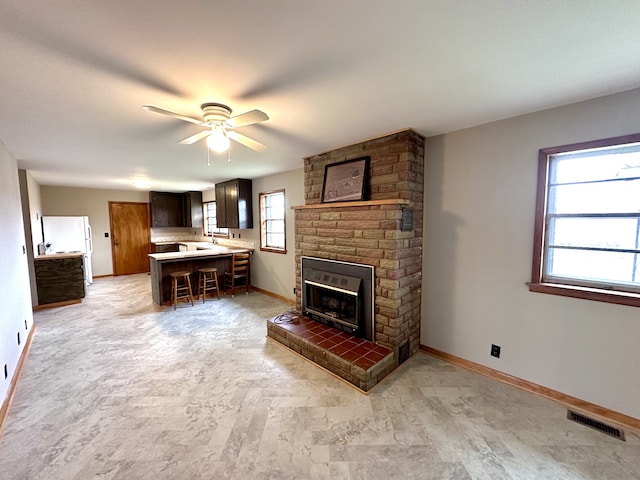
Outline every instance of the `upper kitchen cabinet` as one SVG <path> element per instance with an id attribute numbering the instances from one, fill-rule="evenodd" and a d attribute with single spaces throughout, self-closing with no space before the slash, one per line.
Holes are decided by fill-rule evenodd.
<path id="1" fill-rule="evenodd" d="M 229 228 L 246 229 L 253 228 L 252 199 L 252 182 L 248 179 L 235 179 L 224 182 L 215 184 L 216 206 L 216 214 L 217 226 L 223 228 Z"/>
<path id="2" fill-rule="evenodd" d="M 183 195 L 178 193 L 164 192 L 152 192 L 149 193 L 151 209 L 151 219 L 152 227 L 179 227 L 183 226 L 184 217 L 183 206 Z"/>
<path id="3" fill-rule="evenodd" d="M 149 195 L 151 207 L 151 219 L 152 227 L 186 227 L 197 228 L 202 227 L 202 192 L 196 192 L 177 193 L 169 192 L 155 192 L 151 191 Z"/>
<path id="4" fill-rule="evenodd" d="M 202 228 L 203 226 L 202 192 L 192 191 L 184 193 L 184 226 L 194 228 Z"/>

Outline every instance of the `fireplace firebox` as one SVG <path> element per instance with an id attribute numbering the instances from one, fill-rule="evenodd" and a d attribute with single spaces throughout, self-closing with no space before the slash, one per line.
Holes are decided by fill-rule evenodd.
<path id="1" fill-rule="evenodd" d="M 315 320 L 334 327 L 358 337 L 373 341 L 374 332 L 373 319 L 373 290 L 374 274 L 372 266 L 323 259 L 312 257 L 302 257 L 302 313 Z"/>

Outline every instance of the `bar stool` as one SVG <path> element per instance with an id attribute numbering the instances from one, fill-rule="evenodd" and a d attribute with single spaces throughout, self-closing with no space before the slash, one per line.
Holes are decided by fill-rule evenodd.
<path id="1" fill-rule="evenodd" d="M 232 255 L 231 270 L 232 271 L 224 273 L 225 285 L 225 293 L 230 288 L 232 297 L 234 297 L 236 289 L 244 288 L 246 294 L 248 294 L 248 290 L 250 282 L 250 253 L 236 253 Z"/>
<path id="2" fill-rule="evenodd" d="M 169 274 L 172 278 L 172 300 L 175 311 L 178 299 L 189 299 L 193 307 L 194 303 L 190 279 L 190 273 L 187 271 L 180 271 Z M 178 283 L 181 278 L 181 284 Z"/>
<path id="3" fill-rule="evenodd" d="M 217 268 L 211 267 L 199 268 L 199 282 L 198 297 L 202 294 L 202 300 L 204 304 L 207 291 L 213 292 L 215 291 L 219 300 L 220 296 L 218 281 L 217 276 Z"/>

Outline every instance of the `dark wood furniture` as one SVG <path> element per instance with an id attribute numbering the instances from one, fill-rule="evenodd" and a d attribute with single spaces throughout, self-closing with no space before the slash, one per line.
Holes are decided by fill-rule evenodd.
<path id="1" fill-rule="evenodd" d="M 152 227 L 182 227 L 199 228 L 203 226 L 202 193 L 193 191 L 184 193 L 162 192 L 151 191 L 149 194 L 149 200 L 151 208 L 151 221 Z"/>
<path id="2" fill-rule="evenodd" d="M 166 253 L 150 254 L 150 266 L 152 293 L 153 302 L 158 306 L 170 305 L 172 296 L 172 283 L 170 274 L 179 271 L 189 271 L 193 279 L 199 274 L 199 269 L 209 267 L 217 268 L 219 272 L 229 271 L 231 267 L 231 258 L 233 253 L 249 251 L 245 249 L 234 249 L 221 247 L 211 251 L 206 250 L 191 252 Z"/>
<path id="3" fill-rule="evenodd" d="M 216 206 L 216 214 L 217 226 L 223 228 L 229 228 L 246 229 L 253 228 L 252 197 L 252 185 L 251 180 L 238 178 L 224 182 L 215 184 Z"/>
<path id="4" fill-rule="evenodd" d="M 194 302 L 190 279 L 190 271 L 177 271 L 170 274 L 172 281 L 172 302 L 175 311 L 176 309 L 178 300 L 183 299 L 190 301 L 192 307 L 194 306 Z"/>
<path id="5" fill-rule="evenodd" d="M 153 192 L 149 192 L 151 209 L 151 219 L 152 227 L 173 227 L 182 226 L 184 217 L 183 210 L 183 199 L 182 194 L 167 192 Z"/>
<path id="6" fill-rule="evenodd" d="M 84 261 L 83 253 L 75 254 L 56 254 L 42 255 L 35 257 L 34 264 L 38 301 L 39 305 L 79 303 L 85 296 Z"/>
<path id="7" fill-rule="evenodd" d="M 217 268 L 211 267 L 199 268 L 198 293 L 198 297 L 202 296 L 202 302 L 205 303 L 206 297 L 207 292 L 216 292 L 218 299 L 220 299 L 220 290 L 218 282 L 217 273 Z"/>
<path id="8" fill-rule="evenodd" d="M 180 243 L 167 243 L 163 242 L 161 243 L 151 243 L 151 253 L 159 253 L 180 252 Z"/>
<path id="9" fill-rule="evenodd" d="M 231 267 L 229 271 L 225 271 L 224 278 L 225 276 L 225 292 L 230 289 L 232 297 L 235 295 L 236 288 L 244 288 L 246 294 L 248 294 L 248 289 L 250 282 L 250 261 L 251 253 L 235 253 L 232 257 Z"/>
<path id="10" fill-rule="evenodd" d="M 203 228 L 203 215 L 202 196 L 202 192 L 192 191 L 184 193 L 184 221 L 183 223 L 185 227 L 196 228 Z"/>

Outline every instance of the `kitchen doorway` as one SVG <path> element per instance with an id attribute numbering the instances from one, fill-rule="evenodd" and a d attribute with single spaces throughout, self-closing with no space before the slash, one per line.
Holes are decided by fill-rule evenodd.
<path id="1" fill-rule="evenodd" d="M 150 234 L 150 224 L 149 203 L 122 202 L 109 202 L 109 211 L 113 268 L 114 276 L 149 272 Z"/>

